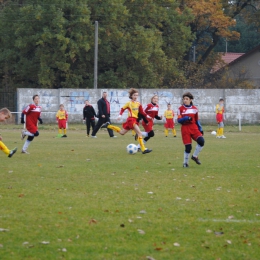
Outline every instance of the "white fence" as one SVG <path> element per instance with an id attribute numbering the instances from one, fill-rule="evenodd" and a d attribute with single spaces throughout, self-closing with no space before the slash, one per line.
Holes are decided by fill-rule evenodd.
<path id="1" fill-rule="evenodd" d="M 159 103 L 160 109 L 159 114 L 162 115 L 167 107 L 167 103 L 171 103 L 174 111 L 177 115 L 177 110 L 181 103 L 183 93 L 190 91 L 194 96 L 194 104 L 198 107 L 200 118 L 203 124 L 215 123 L 215 106 L 218 102 L 220 97 L 225 98 L 226 124 L 238 124 L 239 118 L 243 124 L 256 124 L 260 122 L 260 89 L 251 90 L 237 89 L 226 89 L 228 90 L 217 89 L 139 89 L 139 100 L 144 106 L 150 102 L 151 97 L 156 93 L 159 97 Z M 102 97 L 102 92 L 105 91 L 108 93 L 108 99 L 111 105 L 111 116 L 112 122 L 116 118 L 121 107 L 129 100 L 128 95 L 128 89 L 41 89 L 17 89 L 18 124 L 20 122 L 19 115 L 23 108 L 32 102 L 32 96 L 37 93 L 40 97 L 40 104 L 42 107 L 42 117 L 45 123 L 55 123 L 55 116 L 60 104 L 64 104 L 65 108 L 69 114 L 69 122 L 74 123 L 80 123 L 83 117 L 82 113 L 85 99 L 89 100 L 97 113 L 97 100 Z M 125 111 L 123 119 L 128 115 Z"/>

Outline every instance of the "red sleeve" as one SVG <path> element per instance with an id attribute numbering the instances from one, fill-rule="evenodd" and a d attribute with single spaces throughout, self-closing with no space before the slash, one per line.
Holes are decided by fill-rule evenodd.
<path id="1" fill-rule="evenodd" d="M 119 115 L 122 115 L 126 109 L 122 108 L 121 109 Z"/>
<path id="2" fill-rule="evenodd" d="M 147 117 L 147 115 L 144 111 L 142 105 L 140 105 L 139 108 L 139 113 L 146 117 Z"/>
<path id="3" fill-rule="evenodd" d="M 35 105 L 30 104 L 32 105 L 28 105 L 22 112 L 23 114 L 27 114 L 31 111 L 34 106 Z"/>

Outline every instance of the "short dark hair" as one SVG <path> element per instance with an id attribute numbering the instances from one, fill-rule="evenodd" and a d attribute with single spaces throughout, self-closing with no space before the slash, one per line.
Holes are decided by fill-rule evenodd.
<path id="1" fill-rule="evenodd" d="M 37 94 L 35 95 L 33 95 L 33 100 L 38 96 L 39 98 L 39 95 Z"/>
<path id="2" fill-rule="evenodd" d="M 187 93 L 184 93 L 182 97 L 185 98 L 183 97 L 187 97 L 191 99 L 192 101 L 194 99 L 193 95 L 189 92 L 185 92 Z"/>
<path id="3" fill-rule="evenodd" d="M 222 98 L 220 98 L 219 101 L 224 101 L 224 99 Z"/>

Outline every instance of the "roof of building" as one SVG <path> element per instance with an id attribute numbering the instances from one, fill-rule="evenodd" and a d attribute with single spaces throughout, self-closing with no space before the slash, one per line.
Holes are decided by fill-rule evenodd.
<path id="1" fill-rule="evenodd" d="M 217 61 L 214 67 L 212 68 L 211 73 L 214 73 L 221 69 L 227 65 L 231 63 L 245 54 L 246 53 L 237 53 L 228 52 L 224 53 L 221 53 L 220 52 L 222 61 Z"/>

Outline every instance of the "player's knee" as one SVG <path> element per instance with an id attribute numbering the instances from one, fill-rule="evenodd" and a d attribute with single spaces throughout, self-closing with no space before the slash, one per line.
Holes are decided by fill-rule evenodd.
<path id="1" fill-rule="evenodd" d="M 149 132 L 148 135 L 149 137 L 153 137 L 154 135 L 154 131 L 153 130 Z"/>
<path id="2" fill-rule="evenodd" d="M 204 138 L 202 136 L 197 139 L 197 143 L 202 147 L 204 146 L 205 142 Z"/>
<path id="3" fill-rule="evenodd" d="M 185 146 L 185 151 L 186 153 L 190 153 L 192 149 L 192 145 L 190 144 L 186 145 Z"/>
<path id="4" fill-rule="evenodd" d="M 34 134 L 35 137 L 39 136 L 39 132 L 37 130 Z"/>
<path id="5" fill-rule="evenodd" d="M 34 138 L 34 136 L 28 136 L 27 140 L 30 141 L 32 141 Z"/>

